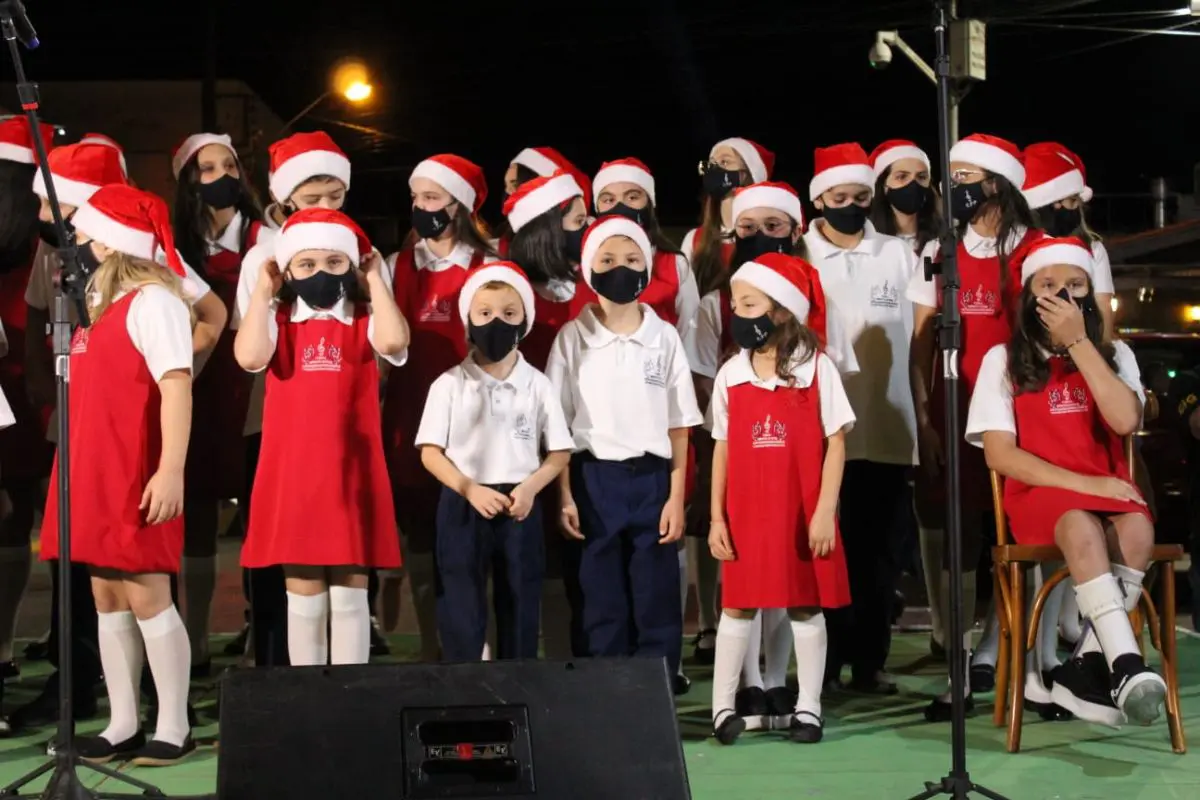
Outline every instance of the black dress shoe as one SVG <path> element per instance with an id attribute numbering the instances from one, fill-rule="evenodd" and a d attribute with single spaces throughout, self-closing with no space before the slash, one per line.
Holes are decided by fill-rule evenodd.
<path id="1" fill-rule="evenodd" d="M 984 694 L 993 691 L 995 687 L 995 666 L 984 663 L 972 664 L 969 669 L 969 679 L 971 692 Z"/>
<path id="2" fill-rule="evenodd" d="M 673 695 L 679 696 L 689 693 L 691 686 L 691 680 L 685 675 L 677 672 L 673 677 L 672 681 Z"/>
<path id="3" fill-rule="evenodd" d="M 196 750 L 195 742 L 189 733 L 182 745 L 175 745 L 161 740 L 155 739 L 147 743 L 133 754 L 132 763 L 137 766 L 150 767 L 158 767 L 171 766 L 178 763 Z"/>
<path id="4" fill-rule="evenodd" d="M 808 712 L 802 712 L 793 716 L 789 728 L 789 739 L 796 743 L 819 743 L 823 737 L 823 720 Z"/>
<path id="5" fill-rule="evenodd" d="M 732 711 L 726 710 L 718 714 L 719 724 L 714 725 L 714 736 L 721 745 L 732 745 L 746 729 L 746 723 L 744 719 Z"/>
<path id="6" fill-rule="evenodd" d="M 139 731 L 121 743 L 113 744 L 101 736 L 84 736 L 76 737 L 74 741 L 76 752 L 82 760 L 95 764 L 105 764 L 115 759 L 128 757 L 144 746 L 146 742 L 143 731 Z"/>
<path id="7" fill-rule="evenodd" d="M 924 716 L 928 722 L 943 723 L 951 721 L 952 717 L 952 703 L 937 696 L 924 708 Z M 964 705 L 965 713 L 972 713 L 975 706 L 973 696 L 969 694 L 964 698 Z"/>

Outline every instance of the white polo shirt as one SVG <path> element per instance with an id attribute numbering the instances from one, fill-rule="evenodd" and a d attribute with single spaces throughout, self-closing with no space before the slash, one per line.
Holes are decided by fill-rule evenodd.
<path id="1" fill-rule="evenodd" d="M 816 221 L 804 237 L 811 263 L 817 268 L 827 300 L 829 317 L 837 316 L 857 358 L 859 373 L 845 378 L 845 390 L 858 422 L 846 439 L 846 460 L 867 460 L 880 463 L 910 465 L 916 462 L 916 418 L 910 390 L 909 353 L 913 327 L 913 310 L 905 295 L 918 263 L 909 244 L 896 237 L 879 234 L 868 221 L 861 241 L 852 249 L 842 249 L 823 236 L 824 220 Z"/>
<path id="2" fill-rule="evenodd" d="M 348 326 L 354 323 L 354 313 L 353 304 L 343 296 L 333 307 L 327 310 L 314 309 L 302 299 L 297 298 L 293 301 L 290 319 L 294 324 L 316 319 L 334 319 Z M 374 340 L 374 320 L 372 315 L 368 321 L 368 339 L 378 355 L 394 366 L 403 366 L 407 359 L 407 349 L 396 355 L 389 355 L 379 352 Z M 278 301 L 272 301 L 268 314 L 268 334 L 273 349 L 277 346 L 278 334 L 278 322 L 276 316 Z M 253 372 L 263 372 L 265 368 Z"/>
<path id="3" fill-rule="evenodd" d="M 468 478 L 483 485 L 520 484 L 539 468 L 542 461 L 541 452 L 571 451 L 574 445 L 558 396 L 547 377 L 519 355 L 507 378 L 498 379 L 484 371 L 471 356 L 436 379 L 430 388 L 415 441 L 416 446 L 432 445 L 443 449 L 448 459 Z"/>
<path id="4" fill-rule="evenodd" d="M 1093 289 L 1096 294 L 1114 294 L 1115 290 L 1110 259 L 1107 250 L 1101 241 L 1097 240 L 1090 245 L 1093 263 Z"/>
<path id="5" fill-rule="evenodd" d="M 791 385 L 776 375 L 766 380 L 759 378 L 753 367 L 749 350 L 742 350 L 722 366 L 714 382 L 714 389 L 705 425 L 716 441 L 728 441 L 729 393 L 730 387 L 748 383 L 768 391 L 773 391 L 777 388 L 805 388 L 811 386 L 815 375 L 818 381 L 819 405 L 822 426 L 826 439 L 840 431 L 853 431 L 856 417 L 843 387 L 841 376 L 832 360 L 822 352 L 802 363 L 798 359 L 790 372 L 795 382 Z"/>
<path id="6" fill-rule="evenodd" d="M 572 321 L 561 327 L 550 353 L 546 373 L 558 393 L 578 451 L 590 451 L 597 459 L 619 461 L 650 454 L 669 460 L 672 456 L 669 430 L 697 426 L 703 421 L 695 395 L 690 369 L 678 331 L 658 317 L 649 306 L 641 305 L 643 324 L 633 333 L 618 335 L 607 328 L 596 318 L 596 306 L 590 304 Z"/>
<path id="7" fill-rule="evenodd" d="M 983 448 L 983 434 L 990 431 L 1011 433 L 1015 436 L 1017 432 L 1013 401 L 1013 386 L 1008 371 L 1008 346 L 996 345 L 987 353 L 982 361 L 974 392 L 971 397 L 964 436 L 967 442 Z M 1143 408 L 1146 399 L 1136 358 L 1127 344 L 1121 341 L 1113 341 L 1115 359 L 1118 377 L 1135 392 Z"/>

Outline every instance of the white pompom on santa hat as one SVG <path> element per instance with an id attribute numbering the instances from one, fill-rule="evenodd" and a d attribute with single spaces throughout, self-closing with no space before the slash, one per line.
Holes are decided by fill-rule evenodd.
<path id="1" fill-rule="evenodd" d="M 115 140 L 103 134 L 95 133 L 86 133 L 79 143 L 82 144 L 97 144 L 106 146 L 116 150 L 119 156 L 119 161 L 123 174 L 128 178 L 128 169 L 123 149 Z"/>
<path id="2" fill-rule="evenodd" d="M 809 190 L 810 200 L 815 201 L 825 192 L 839 185 L 862 185 L 873 191 L 875 176 L 867 154 L 860 144 L 852 142 L 825 147 L 819 147 L 814 150 L 814 176 L 811 180 Z"/>
<path id="3" fill-rule="evenodd" d="M 1025 184 L 1025 169 L 1020 149 L 1013 143 L 1001 138 L 985 134 L 973 134 L 956 143 L 951 149 L 949 155 L 951 162 L 960 162 L 977 166 L 987 171 L 1005 178 L 1015 187 L 1020 188 Z"/>
<path id="4" fill-rule="evenodd" d="M 109 184 L 98 189 L 76 212 L 72 220 L 75 230 L 84 237 L 135 258 L 156 263 L 156 255 L 161 250 L 165 256 L 166 266 L 182 278 L 186 276 L 185 270 L 175 245 L 169 210 L 165 201 L 152 193 L 123 184 Z M 189 281 L 184 280 L 185 290 L 194 294 L 195 287 L 188 287 Z"/>
<path id="5" fill-rule="evenodd" d="M 732 216 L 735 223 L 743 212 L 757 208 L 765 208 L 777 210 L 788 215 L 798 224 L 802 232 L 806 229 L 802 205 L 796 190 L 788 184 L 780 182 L 763 182 L 735 189 Z"/>
<path id="6" fill-rule="evenodd" d="M 476 293 L 488 283 L 497 282 L 507 285 L 514 289 L 521 298 L 525 313 L 525 323 L 522 338 L 531 331 L 535 318 L 535 298 L 533 288 L 526 275 L 515 263 L 508 261 L 497 261 L 482 264 L 472 269 L 468 274 L 459 295 L 459 311 L 464 326 L 469 324 L 470 308 Z"/>
<path id="7" fill-rule="evenodd" d="M 1022 284 L 1026 283 L 1041 269 L 1052 266 L 1061 265 L 1073 266 L 1083 270 L 1090 278 L 1094 279 L 1094 261 L 1091 251 L 1083 241 L 1074 237 L 1046 237 L 1034 242 L 1022 264 L 1021 278 Z"/>
<path id="8" fill-rule="evenodd" d="M 48 155 L 48 162 L 56 195 L 60 202 L 78 208 L 84 205 L 101 187 L 111 184 L 126 184 L 127 180 L 121 164 L 119 152 L 107 145 L 82 142 L 57 148 Z M 41 170 L 34 175 L 32 189 L 40 197 L 49 199 Z"/>
<path id="9" fill-rule="evenodd" d="M 732 137 L 717 142 L 710 151 L 710 159 L 715 158 L 719 148 L 726 147 L 731 149 L 741 157 L 751 178 L 752 183 L 761 183 L 771 179 L 776 159 L 775 153 L 755 142 L 741 137 Z"/>
<path id="10" fill-rule="evenodd" d="M 410 188 L 414 179 L 422 178 L 430 180 L 442 187 L 457 201 L 471 209 L 472 214 L 477 213 L 487 199 L 487 186 L 482 168 L 465 158 L 452 154 L 441 154 L 427 158 L 418 164 L 409 179 Z"/>
<path id="11" fill-rule="evenodd" d="M 632 183 L 646 192 L 652 204 L 656 202 L 655 191 L 655 181 L 652 174 L 646 164 L 635 158 L 630 157 L 608 162 L 604 162 L 592 181 L 594 201 L 598 203 L 600 195 L 605 188 L 615 183 Z"/>
<path id="12" fill-rule="evenodd" d="M 614 237 L 621 236 L 631 239 L 638 247 L 641 252 L 648 272 L 650 271 L 653 259 L 653 248 L 645 231 L 640 225 L 625 217 L 617 215 L 609 215 L 599 219 L 587 229 L 582 242 L 581 267 L 585 280 L 590 288 L 593 271 L 593 263 L 605 242 Z"/>
<path id="13" fill-rule="evenodd" d="M 762 292 L 780 306 L 791 312 L 800 324 L 807 324 L 811 303 L 804 290 L 809 284 L 811 267 L 802 259 L 781 253 L 768 253 L 744 264 L 732 276 L 731 281 L 745 282 Z"/>
<path id="14" fill-rule="evenodd" d="M 553 208 L 560 207 L 576 197 L 583 197 L 583 190 L 570 173 L 558 172 L 549 177 L 540 177 L 522 184 L 504 203 L 503 211 L 514 234 L 531 221 Z"/>
<path id="15" fill-rule="evenodd" d="M 175 150 L 172 159 L 172 166 L 174 175 L 177 179 L 191 158 L 197 154 L 201 149 L 210 145 L 220 145 L 228 149 L 235 159 L 238 157 L 230 136 L 226 134 L 204 133 L 198 133 L 187 137 Z"/>
<path id="16" fill-rule="evenodd" d="M 356 223 L 341 211 L 315 207 L 300 210 L 290 215 L 276 236 L 274 242 L 275 260 L 281 269 L 286 269 L 295 255 L 307 250 L 319 250 L 344 253 L 356 268 L 365 256 L 372 252 L 372 247 L 366 235 Z"/>
<path id="17" fill-rule="evenodd" d="M 1026 178 L 1022 191 L 1030 208 L 1039 209 L 1073 196 L 1082 196 L 1087 188 L 1084 176 L 1077 164 L 1077 156 L 1058 143 L 1045 142 L 1028 145 L 1023 154 Z"/>
<path id="18" fill-rule="evenodd" d="M 30 164 L 37 164 L 37 154 L 28 119 L 22 115 L 0 120 L 0 159 L 19 163 Z M 52 148 L 55 129 L 53 125 L 42 123 L 39 128 L 43 143 L 48 153 Z"/>
<path id="19" fill-rule="evenodd" d="M 921 161 L 927 170 L 931 168 L 931 162 L 927 154 L 912 141 L 900 139 L 894 139 L 883 142 L 870 153 L 869 160 L 876 178 L 883 174 L 887 169 L 898 161 L 906 159 L 913 159 Z"/>
<path id="20" fill-rule="evenodd" d="M 306 182 L 317 176 L 328 176 L 340 180 L 348 191 L 350 187 L 351 167 L 349 159 L 328 134 L 322 131 L 296 133 L 269 146 L 270 169 L 269 184 L 270 192 L 277 202 L 285 203 L 294 191 Z"/>

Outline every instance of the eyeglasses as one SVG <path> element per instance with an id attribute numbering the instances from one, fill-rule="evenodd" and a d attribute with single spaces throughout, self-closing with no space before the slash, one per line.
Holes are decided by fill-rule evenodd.
<path id="1" fill-rule="evenodd" d="M 957 184 L 966 182 L 971 177 L 977 175 L 986 178 L 988 174 L 982 170 L 958 169 L 951 172 L 951 178 L 953 183 Z"/>

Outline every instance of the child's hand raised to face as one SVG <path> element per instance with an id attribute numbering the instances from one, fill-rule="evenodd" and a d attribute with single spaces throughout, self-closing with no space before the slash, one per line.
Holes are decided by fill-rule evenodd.
<path id="1" fill-rule="evenodd" d="M 283 286 L 283 279 L 280 268 L 274 258 L 267 258 L 260 267 L 257 287 L 263 294 L 274 297 Z"/>
<path id="2" fill-rule="evenodd" d="M 466 498 L 477 511 L 487 519 L 492 519 L 509 509 L 511 502 L 508 497 L 488 487 L 477 484 L 473 484 L 466 492 Z"/>

